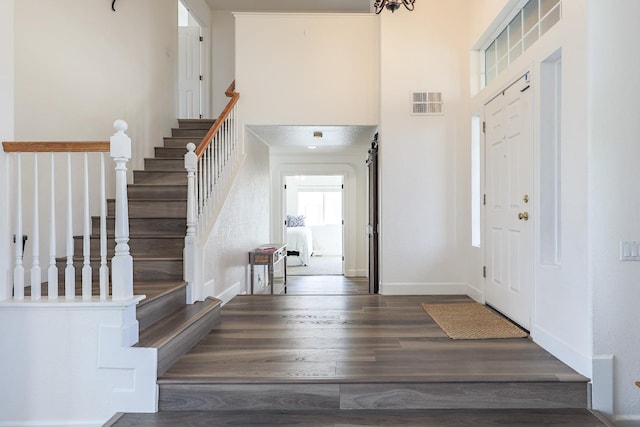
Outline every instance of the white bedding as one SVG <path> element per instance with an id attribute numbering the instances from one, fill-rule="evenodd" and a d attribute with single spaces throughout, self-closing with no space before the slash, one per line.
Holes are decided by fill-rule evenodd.
<path id="1" fill-rule="evenodd" d="M 311 255 L 313 251 L 312 242 L 312 233 L 310 227 L 287 227 L 287 251 L 290 252 L 292 251 L 299 252 L 299 259 L 304 266 L 309 264 Z"/>

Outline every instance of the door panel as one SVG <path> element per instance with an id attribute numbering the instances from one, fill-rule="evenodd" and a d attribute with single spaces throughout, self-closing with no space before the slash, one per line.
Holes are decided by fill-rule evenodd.
<path id="1" fill-rule="evenodd" d="M 179 90 L 179 118 L 200 118 L 201 110 L 201 85 L 200 76 L 201 72 L 200 55 L 200 27 L 178 27 L 179 33 L 179 78 L 178 82 Z"/>
<path id="2" fill-rule="evenodd" d="M 369 293 L 374 294 L 379 293 L 379 269 L 378 265 L 379 257 L 379 237 L 378 233 L 379 219 L 378 202 L 379 204 L 378 181 L 378 134 L 376 133 L 369 149 L 367 161 L 369 181 L 369 215 L 368 228 L 369 250 Z"/>
<path id="3" fill-rule="evenodd" d="M 530 309 L 532 301 L 533 267 L 533 209 L 531 197 L 533 188 L 533 129 L 531 117 L 531 97 L 530 82 L 526 74 L 485 106 L 485 122 L 486 220 L 486 256 L 487 276 L 485 286 L 485 301 L 525 328 L 530 327 Z"/>

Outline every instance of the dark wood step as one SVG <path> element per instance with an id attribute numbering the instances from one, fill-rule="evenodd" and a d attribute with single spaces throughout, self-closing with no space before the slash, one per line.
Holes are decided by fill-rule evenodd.
<path id="1" fill-rule="evenodd" d="M 198 138 L 202 139 L 207 133 L 208 129 L 201 129 L 179 128 L 172 128 L 171 133 L 171 137 L 191 137 Z"/>
<path id="2" fill-rule="evenodd" d="M 185 305 L 159 320 L 140 333 L 140 338 L 137 346 L 158 348 L 158 375 L 162 374 L 167 369 L 181 356 L 194 346 L 220 322 L 220 313 L 221 301 L 213 298 L 208 298 L 190 305 Z"/>
<path id="3" fill-rule="evenodd" d="M 186 220 L 184 217 L 172 218 L 161 218 L 135 217 L 129 219 L 130 237 L 140 236 L 161 235 L 165 234 L 172 235 L 177 235 L 186 234 Z M 109 215 L 106 219 L 107 234 L 112 237 L 115 229 L 115 218 Z M 100 231 L 100 217 L 92 217 L 92 235 L 99 235 Z"/>
<path id="4" fill-rule="evenodd" d="M 170 158 L 145 158 L 144 161 L 144 167 L 145 171 L 180 171 L 186 173 L 184 165 L 184 158 L 168 159 Z"/>
<path id="5" fill-rule="evenodd" d="M 138 306 L 136 316 L 139 323 L 140 332 L 161 319 L 181 308 L 186 304 L 187 285 L 184 281 L 168 282 L 149 281 L 147 282 L 138 282 L 134 283 L 134 291 L 136 295 L 148 295 Z"/>
<path id="6" fill-rule="evenodd" d="M 184 129 L 203 129 L 208 131 L 213 125 L 216 121 L 213 119 L 178 119 L 179 128 Z"/>
<path id="7" fill-rule="evenodd" d="M 267 409 L 259 411 L 222 411 L 218 412 L 194 411 L 173 411 L 148 414 L 118 414 L 105 426 L 122 427 L 171 427 L 179 425 L 197 427 L 216 425 L 251 426 L 261 425 L 316 426 L 387 426 L 398 427 L 421 426 L 453 427 L 474 426 L 498 426 L 520 427 L 541 426 L 588 427 L 614 427 L 598 414 L 585 409 L 540 409 L 438 410 L 342 410 L 320 409 L 305 411 L 286 411 Z"/>
<path id="8" fill-rule="evenodd" d="M 129 218 L 143 217 L 146 218 L 186 218 L 187 200 L 166 200 L 156 199 L 154 200 L 129 200 L 128 207 Z M 109 198 L 107 205 L 107 215 L 111 216 L 115 216 L 115 200 Z"/>
<path id="9" fill-rule="evenodd" d="M 182 257 L 178 258 L 146 258 L 139 257 L 134 258 L 133 275 L 134 281 L 153 281 L 157 280 L 168 281 L 175 281 L 182 280 L 184 276 L 183 269 L 183 262 Z M 75 256 L 73 262 L 75 269 L 76 281 L 81 278 L 84 259 L 80 256 Z M 94 281 L 98 279 L 99 275 L 100 261 L 99 257 L 91 257 L 90 262 L 92 269 L 92 276 Z M 66 264 L 66 258 L 57 258 L 57 264 L 60 282 L 64 280 Z M 109 258 L 106 263 L 110 268 L 111 259 Z"/>
<path id="10" fill-rule="evenodd" d="M 168 171 L 148 171 L 144 170 L 142 171 L 136 170 L 133 172 L 134 176 L 134 184 L 171 184 L 175 185 L 182 184 L 187 184 L 187 172 L 184 170 Z"/>
<path id="11" fill-rule="evenodd" d="M 213 411 L 278 409 L 283 410 L 343 409 L 348 410 L 401 409 L 469 409 L 508 408 L 512 409 L 531 408 L 587 408 L 587 383 L 549 381 L 531 382 L 468 381 L 452 382 L 443 381 L 425 382 L 377 382 L 353 383 L 349 380 L 335 381 L 300 381 L 294 382 L 266 381 L 254 378 L 236 382 L 229 380 L 225 382 L 195 377 L 191 380 L 159 379 L 160 393 L 159 409 L 164 411 L 177 410 L 209 410 Z"/>
<path id="12" fill-rule="evenodd" d="M 193 143 L 197 146 L 201 141 L 202 138 L 186 137 L 164 137 L 163 142 L 163 148 L 177 148 L 184 149 L 186 153 L 186 147 L 188 143 Z"/>
<path id="13" fill-rule="evenodd" d="M 176 185 L 166 184 L 128 184 L 128 196 L 129 200 L 143 199 L 142 200 L 157 199 L 170 200 L 168 199 L 183 200 L 187 200 L 187 184 L 181 184 Z"/>
<path id="14" fill-rule="evenodd" d="M 129 241 L 130 252 L 134 259 L 138 257 L 149 258 L 153 257 L 166 258 L 177 258 L 182 256 L 184 247 L 184 236 L 177 235 L 173 236 L 165 235 L 159 236 L 131 237 Z M 100 252 L 100 237 L 90 237 L 90 253 L 94 256 L 99 256 Z M 74 236 L 74 253 L 79 255 L 83 253 L 84 240 L 82 236 Z M 109 258 L 113 257 L 116 243 L 112 238 L 107 238 L 107 253 Z"/>
<path id="15" fill-rule="evenodd" d="M 187 152 L 187 148 L 175 148 L 155 147 L 154 150 L 156 158 L 184 158 L 184 156 Z"/>

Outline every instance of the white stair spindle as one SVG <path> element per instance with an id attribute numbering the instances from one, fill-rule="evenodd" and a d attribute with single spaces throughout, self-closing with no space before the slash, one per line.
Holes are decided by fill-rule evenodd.
<path id="1" fill-rule="evenodd" d="M 22 173 L 21 154 L 17 153 L 16 157 L 17 167 L 16 198 L 16 233 L 14 238 L 15 240 L 15 255 L 16 257 L 13 275 L 14 287 L 14 298 L 18 300 L 24 300 L 24 276 L 23 255 L 23 251 L 22 206 Z"/>
<path id="2" fill-rule="evenodd" d="M 194 151 L 196 147 L 192 142 L 187 145 L 187 152 L 185 155 L 184 163 L 187 174 L 187 209 L 185 246 L 183 254 L 184 262 L 184 279 L 187 283 L 190 290 L 190 302 L 196 298 L 200 298 L 198 290 L 194 289 L 195 255 L 196 229 L 197 220 L 196 217 L 197 204 L 196 195 L 196 186 L 195 182 L 198 159 Z"/>
<path id="3" fill-rule="evenodd" d="M 107 238 L 106 215 L 106 195 L 105 164 L 104 153 L 100 153 L 100 158 L 100 266 L 99 273 L 100 299 L 105 300 L 109 295 L 109 269 L 107 263 Z"/>
<path id="4" fill-rule="evenodd" d="M 89 177 L 88 154 L 86 151 L 83 156 L 83 161 L 84 167 L 83 172 L 83 256 L 82 279 L 82 298 L 85 300 L 90 300 L 92 295 L 92 268 L 90 264 L 90 223 L 89 200 Z"/>
<path id="5" fill-rule="evenodd" d="M 133 261 L 128 243 L 129 239 L 129 226 L 128 213 L 126 163 L 131 157 L 131 139 L 124 133 L 128 127 L 127 123 L 123 120 L 115 120 L 114 125 L 116 132 L 110 139 L 110 153 L 116 164 L 116 184 L 115 239 L 116 243 L 115 254 L 112 260 L 112 284 L 114 301 L 126 300 L 133 297 Z"/>
<path id="6" fill-rule="evenodd" d="M 41 299 L 41 272 L 39 250 L 39 174 L 38 155 L 36 151 L 34 154 L 34 172 L 33 195 L 33 208 L 32 253 L 31 282 L 31 296 L 32 300 L 37 300 Z"/>
<path id="7" fill-rule="evenodd" d="M 48 300 L 54 300 L 58 298 L 58 269 L 56 263 L 56 226 L 55 203 L 55 157 L 53 152 L 50 152 L 51 167 L 50 174 L 50 230 L 49 253 L 48 284 Z"/>
<path id="8" fill-rule="evenodd" d="M 73 264 L 74 251 L 73 234 L 73 217 L 72 210 L 73 206 L 72 199 L 72 181 L 71 158 L 71 153 L 67 153 L 67 204 L 66 227 L 66 256 L 65 279 L 65 299 L 70 300 L 75 299 L 75 268 Z"/>

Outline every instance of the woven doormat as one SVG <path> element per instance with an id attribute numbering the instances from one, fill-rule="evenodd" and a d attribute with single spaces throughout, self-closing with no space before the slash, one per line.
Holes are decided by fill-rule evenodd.
<path id="1" fill-rule="evenodd" d="M 450 338 L 458 340 L 488 339 L 503 338 L 520 338 L 525 337 L 529 334 L 520 328 L 479 303 L 474 302 L 470 303 L 432 304 L 422 303 L 424 309 L 443 330 Z"/>

